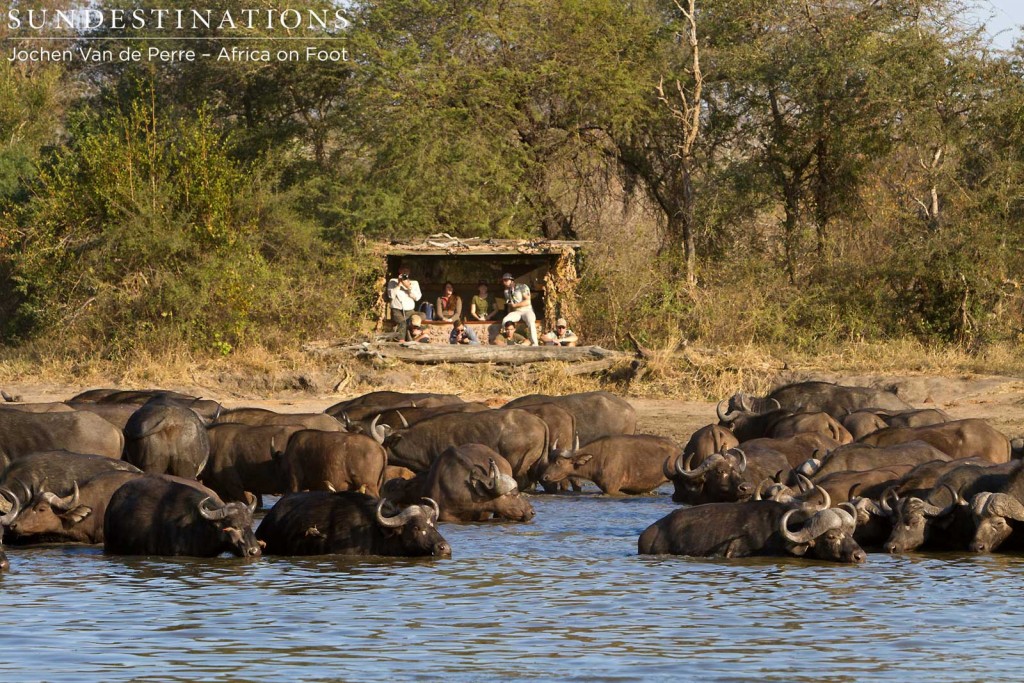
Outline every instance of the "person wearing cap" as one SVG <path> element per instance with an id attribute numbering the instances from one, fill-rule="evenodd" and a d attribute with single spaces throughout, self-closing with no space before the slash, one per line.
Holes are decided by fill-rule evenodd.
<path id="1" fill-rule="evenodd" d="M 504 293 L 507 313 L 502 320 L 503 327 L 510 322 L 514 323 L 522 321 L 526 324 L 531 343 L 536 346 L 538 342 L 536 326 L 536 316 L 532 306 L 530 287 L 524 284 L 516 284 L 511 273 L 505 272 L 502 278 L 505 289 Z"/>
<path id="2" fill-rule="evenodd" d="M 410 267 L 404 265 L 399 268 L 397 276 L 388 281 L 386 288 L 386 293 L 390 302 L 391 312 L 391 318 L 396 327 L 397 339 L 407 341 L 411 339 L 409 322 L 418 301 L 422 296 L 418 281 L 410 278 Z"/>
<path id="3" fill-rule="evenodd" d="M 480 342 L 476 334 L 471 328 L 467 327 L 462 319 L 457 319 L 453 321 L 453 326 L 449 338 L 450 344 L 458 344 L 479 345 Z"/>
<path id="4" fill-rule="evenodd" d="M 424 326 L 422 317 L 418 314 L 411 314 L 409 321 L 409 331 L 410 337 L 407 341 L 419 343 L 430 343 L 430 338 L 428 333 Z"/>
<path id="5" fill-rule="evenodd" d="M 569 329 L 565 318 L 557 318 L 555 329 L 547 333 L 542 337 L 542 341 L 547 345 L 556 345 L 570 347 L 576 346 L 578 339 L 577 335 L 570 329 Z"/>
<path id="6" fill-rule="evenodd" d="M 512 321 L 507 321 L 503 323 L 500 338 L 498 342 L 505 345 L 533 345 L 530 340 L 515 331 L 516 324 Z"/>

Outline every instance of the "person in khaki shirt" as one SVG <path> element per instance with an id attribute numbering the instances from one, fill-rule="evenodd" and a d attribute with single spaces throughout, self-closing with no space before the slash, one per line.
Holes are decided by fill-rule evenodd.
<path id="1" fill-rule="evenodd" d="M 516 345 L 533 346 L 532 342 L 527 338 L 515 331 L 515 322 L 509 321 L 504 323 L 501 334 L 496 343 L 504 345 Z"/>

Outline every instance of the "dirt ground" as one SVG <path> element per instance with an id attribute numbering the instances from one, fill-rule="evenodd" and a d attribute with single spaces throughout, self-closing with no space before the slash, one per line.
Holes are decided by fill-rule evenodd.
<path id="1" fill-rule="evenodd" d="M 955 418 L 981 418 L 1011 437 L 1024 436 L 1024 379 L 1004 376 L 976 376 L 952 377 L 924 376 L 902 377 L 872 375 L 858 376 L 805 376 L 780 376 L 779 383 L 807 379 L 823 379 L 853 385 L 873 386 L 893 390 L 903 399 L 917 407 L 937 407 L 945 410 Z M 639 431 L 667 436 L 685 442 L 693 431 L 716 420 L 715 402 L 689 402 L 672 399 L 628 398 L 639 413 Z M 334 403 L 353 397 L 345 394 L 316 395 L 300 391 L 277 394 L 271 397 L 218 396 L 208 388 L 176 386 L 168 388 L 221 401 L 226 407 L 257 406 L 285 412 L 320 412 Z M 2 387 L 6 392 L 25 401 L 62 401 L 90 387 L 77 387 L 14 383 Z M 464 398 L 471 400 L 485 400 L 495 405 L 511 398 L 468 394 Z"/>

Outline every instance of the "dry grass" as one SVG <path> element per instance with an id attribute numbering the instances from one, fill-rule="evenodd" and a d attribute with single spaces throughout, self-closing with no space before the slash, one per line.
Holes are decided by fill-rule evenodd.
<path id="1" fill-rule="evenodd" d="M 929 347 L 913 341 L 893 341 L 885 343 L 852 343 L 813 354 L 799 354 L 750 345 L 709 349 L 685 345 L 677 338 L 653 351 L 642 375 L 634 382 L 624 381 L 626 362 L 603 377 L 572 375 L 569 363 L 540 363 L 512 369 L 483 364 L 418 366 L 397 362 L 369 363 L 347 358 L 328 358 L 298 351 L 280 354 L 255 346 L 224 357 L 197 357 L 183 349 L 139 352 L 122 361 L 42 355 L 39 349 L 25 349 L 0 356 L 0 387 L 47 386 L 70 395 L 81 389 L 104 386 L 132 388 L 161 387 L 219 398 L 275 398 L 300 395 L 308 397 L 348 396 L 378 389 L 433 391 L 458 394 L 475 399 L 508 398 L 531 393 L 564 393 L 605 389 L 635 397 L 715 400 L 741 389 L 762 394 L 781 380 L 811 376 L 831 378 L 870 374 L 907 376 L 1024 375 L 1024 352 L 1009 344 L 990 347 L 975 355 L 954 347 Z"/>

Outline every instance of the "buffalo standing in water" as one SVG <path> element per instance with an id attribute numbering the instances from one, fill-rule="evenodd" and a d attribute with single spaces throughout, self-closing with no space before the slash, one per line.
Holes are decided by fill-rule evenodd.
<path id="1" fill-rule="evenodd" d="M 267 554 L 286 555 L 318 555 L 322 554 L 451 557 L 451 548 L 435 527 L 439 512 L 436 502 L 427 499 L 428 506 L 413 505 L 393 514 L 387 501 L 356 492 L 316 492 L 290 494 L 280 499 L 260 524 L 256 536 L 263 543 Z"/>
<path id="2" fill-rule="evenodd" d="M 250 506 L 239 502 L 224 504 L 213 491 L 199 484 L 175 477 L 149 475 L 127 482 L 114 493 L 107 507 L 104 519 L 104 549 L 107 553 L 126 555 L 175 555 L 214 557 L 226 551 L 241 557 L 255 557 L 261 554 L 260 546 L 252 531 L 254 500 Z"/>
<path id="3" fill-rule="evenodd" d="M 145 472 L 153 474 L 165 474 L 194 479 L 201 473 L 207 462 L 210 452 L 210 444 L 205 425 L 196 413 L 191 410 L 154 399 L 143 406 L 132 415 L 125 427 L 125 459 Z"/>

